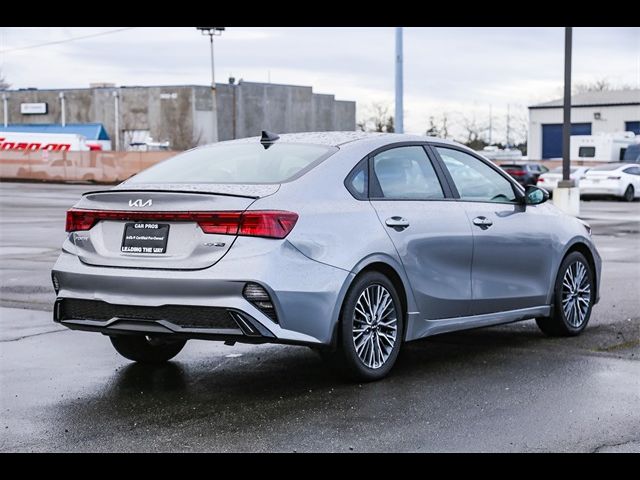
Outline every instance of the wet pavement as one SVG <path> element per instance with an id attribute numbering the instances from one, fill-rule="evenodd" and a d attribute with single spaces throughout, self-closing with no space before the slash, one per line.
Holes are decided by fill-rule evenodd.
<path id="1" fill-rule="evenodd" d="M 69 331 L 51 322 L 53 296 L 49 272 L 64 237 L 64 212 L 82 192 L 96 187 L 28 184 L 0 184 L 0 451 L 356 451 L 640 451 L 640 203 L 583 201 L 581 216 L 591 223 L 604 262 L 601 297 L 586 331 L 579 338 L 547 339 L 531 321 L 435 337 L 407 344 L 389 378 L 373 384 L 350 384 L 334 377 L 311 350 L 304 347 L 266 345 L 229 347 L 215 342 L 191 341 L 171 363 L 158 367 L 136 365 L 118 356 L 105 336 Z"/>

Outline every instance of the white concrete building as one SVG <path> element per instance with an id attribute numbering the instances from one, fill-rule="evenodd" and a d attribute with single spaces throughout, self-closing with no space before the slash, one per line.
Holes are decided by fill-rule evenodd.
<path id="1" fill-rule="evenodd" d="M 625 131 L 631 131 L 640 136 L 640 88 L 631 90 L 597 91 L 583 93 L 572 96 L 572 108 L 571 113 L 572 135 L 590 135 L 600 133 L 611 133 Z M 529 106 L 528 158 L 534 160 L 557 158 L 561 158 L 562 150 L 563 98 L 548 102 Z"/>

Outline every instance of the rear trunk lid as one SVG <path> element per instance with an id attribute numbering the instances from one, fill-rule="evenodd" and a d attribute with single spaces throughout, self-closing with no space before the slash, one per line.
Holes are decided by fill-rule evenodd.
<path id="1" fill-rule="evenodd" d="M 236 238 L 237 234 L 204 233 L 198 219 L 209 218 L 203 212 L 223 212 L 222 218 L 230 212 L 243 212 L 258 198 L 275 193 L 280 185 L 137 185 L 129 187 L 125 184 L 108 191 L 89 192 L 83 196 L 73 209 L 92 212 L 86 215 L 95 222 L 90 229 L 73 232 L 70 237 L 82 262 L 95 266 L 185 270 L 206 268 L 215 264 L 228 252 Z"/>

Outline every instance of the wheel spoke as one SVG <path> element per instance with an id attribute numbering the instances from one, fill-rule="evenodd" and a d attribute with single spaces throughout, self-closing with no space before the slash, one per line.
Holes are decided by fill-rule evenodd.
<path id="1" fill-rule="evenodd" d="M 386 362 L 391 354 L 397 342 L 397 332 L 398 326 L 396 306 L 390 292 L 383 285 L 375 284 L 365 288 L 358 298 L 353 314 L 352 338 L 356 353 L 365 366 L 374 369 L 382 367 Z"/>

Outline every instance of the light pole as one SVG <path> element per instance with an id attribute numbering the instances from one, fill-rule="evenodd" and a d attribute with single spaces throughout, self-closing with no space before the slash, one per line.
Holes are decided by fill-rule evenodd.
<path id="1" fill-rule="evenodd" d="M 565 27 L 564 72 L 563 132 L 562 141 L 562 161 L 563 179 L 559 181 L 557 187 L 554 191 L 553 200 L 555 205 L 565 212 L 571 215 L 578 216 L 580 211 L 580 195 L 579 188 L 570 177 L 570 146 L 571 124 L 571 75 L 572 53 L 572 27 Z"/>
<path id="2" fill-rule="evenodd" d="M 208 35 L 210 38 L 211 67 L 211 88 L 215 89 L 214 61 L 214 36 L 220 36 L 225 29 L 225 27 L 195 27 L 200 30 L 202 35 Z"/>
<path id="3" fill-rule="evenodd" d="M 565 27 L 565 48 L 564 71 L 564 91 L 563 114 L 563 139 L 562 144 L 563 174 L 563 182 L 570 182 L 570 152 L 571 108 L 571 75 L 572 53 L 572 27 Z M 566 183 L 570 187 L 574 185 Z"/>
<path id="4" fill-rule="evenodd" d="M 8 98 L 6 94 L 4 93 L 2 94 L 3 106 L 3 121 L 5 129 L 8 125 L 8 101 L 7 103 Z"/>
<path id="5" fill-rule="evenodd" d="M 402 27 L 396 27 L 395 34 L 395 46 L 396 50 L 395 67 L 395 132 L 400 133 L 404 133 L 403 124 L 403 31 Z"/>

